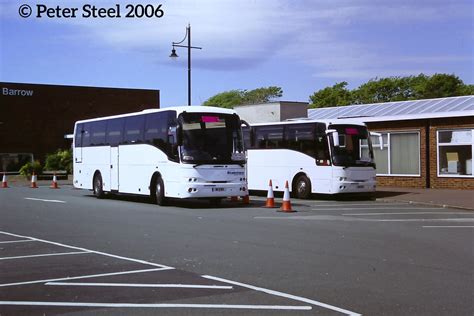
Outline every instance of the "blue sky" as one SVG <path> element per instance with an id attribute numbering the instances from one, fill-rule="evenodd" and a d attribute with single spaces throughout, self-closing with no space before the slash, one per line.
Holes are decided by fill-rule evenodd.
<path id="1" fill-rule="evenodd" d="M 273 84 L 283 88 L 283 100 L 306 101 L 313 92 L 341 81 L 347 81 L 352 89 L 372 78 L 379 77 L 442 73 L 456 74 L 466 83 L 474 84 L 474 6 L 471 1 L 410 0 L 392 1 L 370 0 L 186 0 L 97 1 L 91 0 L 0 0 L 0 81 L 114 87 L 160 89 L 162 107 L 187 104 L 187 78 L 186 49 L 178 49 L 179 58 L 176 62 L 169 58 L 172 41 L 179 41 L 185 36 L 185 28 L 189 22 L 192 28 L 192 44 L 204 50 L 192 50 L 192 104 L 200 104 L 218 92 L 235 89 L 252 89 Z M 161 19 L 96 19 L 20 18 L 17 10 L 23 3 L 68 7 L 81 7 L 89 2 L 105 8 L 120 2 L 123 16 L 126 3 L 161 4 L 165 14 Z"/>

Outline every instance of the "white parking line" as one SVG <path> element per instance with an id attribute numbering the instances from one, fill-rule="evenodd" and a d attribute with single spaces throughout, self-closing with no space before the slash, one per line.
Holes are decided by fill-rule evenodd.
<path id="1" fill-rule="evenodd" d="M 474 226 L 421 226 L 424 228 L 474 228 Z"/>
<path id="2" fill-rule="evenodd" d="M 41 199 L 37 198 L 23 198 L 27 200 L 40 201 L 46 202 L 59 203 L 67 203 L 66 201 L 56 200 Z"/>
<path id="3" fill-rule="evenodd" d="M 0 260 L 9 260 L 18 259 L 31 258 L 40 257 L 55 256 L 72 255 L 83 254 L 87 254 L 91 253 L 86 251 L 82 251 L 80 252 L 75 252 L 55 253 L 42 254 L 32 255 L 23 256 L 5 257 L 0 257 Z"/>
<path id="4" fill-rule="evenodd" d="M 160 288 L 182 288 L 205 289 L 225 289 L 230 290 L 234 288 L 231 286 L 206 285 L 182 284 L 147 284 L 125 283 L 87 283 L 65 282 L 49 282 L 45 285 L 66 286 L 86 286 L 109 287 L 127 287 Z"/>
<path id="5" fill-rule="evenodd" d="M 461 222 L 470 222 L 474 221 L 474 218 L 443 218 L 441 219 L 383 219 L 371 220 L 369 221 L 382 222 L 419 222 L 417 221 L 424 222 L 422 221 L 431 222 L 442 221 Z"/>
<path id="6" fill-rule="evenodd" d="M 27 242 L 31 242 L 34 240 L 14 240 L 12 241 L 1 241 L 0 244 L 15 243 Z"/>
<path id="7" fill-rule="evenodd" d="M 118 303 L 56 302 L 12 301 L 0 301 L 0 305 L 42 306 L 73 306 L 90 307 L 134 307 L 141 308 L 145 307 L 156 308 L 211 308 L 234 309 L 255 309 L 278 310 L 311 310 L 313 306 L 294 306 L 272 305 L 229 305 L 225 304 L 221 305 L 215 304 L 140 304 Z M 144 272 L 170 270 L 175 268 L 140 260 L 124 257 L 78 247 L 70 246 L 55 242 L 0 231 L 0 234 L 3 234 L 20 238 L 29 238 L 33 240 L 50 244 L 78 250 L 85 252 L 97 254 L 144 264 L 159 267 L 159 269 L 154 269 L 130 271 L 71 277 L 20 282 L 4 284 L 0 284 L 0 287 L 61 281 L 67 281 L 76 279 L 97 277 L 102 276 Z M 251 289 L 269 294 L 307 303 L 343 313 L 349 315 L 355 316 L 360 314 L 327 304 L 313 300 L 293 295 L 254 286 L 215 277 L 209 276 L 202 276 L 202 277 Z"/>
<path id="8" fill-rule="evenodd" d="M 364 209 L 365 210 L 402 210 L 400 209 L 407 210 L 412 210 L 410 209 L 417 210 L 444 210 L 444 208 L 438 207 L 425 208 L 419 207 L 402 207 L 404 208 L 396 207 L 374 207 L 372 208 L 312 208 L 312 210 L 317 211 L 352 211 Z"/>
<path id="9" fill-rule="evenodd" d="M 92 278 L 110 276 L 129 274 L 141 273 L 150 272 L 170 270 L 175 269 L 170 267 L 166 267 L 164 268 L 144 269 L 118 272 L 106 273 L 89 275 L 85 275 L 73 277 L 67 277 L 51 279 L 36 280 L 30 281 L 18 282 L 14 283 L 0 284 L 0 287 L 4 287 L 13 286 L 33 284 L 41 283 L 45 283 L 59 281 L 77 280 L 78 279 Z"/>
<path id="10" fill-rule="evenodd" d="M 366 203 L 362 204 L 346 203 L 342 203 L 340 204 L 318 204 L 325 207 L 339 207 L 344 206 L 342 207 L 353 206 L 372 206 L 376 207 L 391 206 L 407 206 L 411 204 L 405 203 L 395 203 L 391 204 L 387 203 Z M 310 206 L 314 206 L 316 205 L 312 205 Z"/>
<path id="11" fill-rule="evenodd" d="M 345 215 L 356 216 L 370 216 L 389 215 L 422 215 L 431 214 L 452 215 L 464 215 L 468 214 L 474 216 L 474 212 L 402 212 L 398 213 L 346 213 L 341 215 L 347 216 Z"/>
<path id="12" fill-rule="evenodd" d="M 92 307 L 99 308 L 97 307 L 114 308 L 196 308 L 219 309 L 246 309 L 269 310 L 311 310 L 312 306 L 300 306 L 268 305 L 243 305 L 211 304 L 145 304 L 123 303 L 100 303 L 78 302 L 46 302 L 24 301 L 0 301 L 0 305 L 23 306 L 49 306 L 72 307 Z"/>
<path id="13" fill-rule="evenodd" d="M 349 315 L 354 316 L 360 316 L 360 314 L 344 309 L 331 305 L 317 301 L 281 292 L 263 288 L 238 282 L 233 281 L 207 275 L 202 275 L 203 278 L 205 278 L 221 282 L 232 284 L 238 286 L 248 288 L 257 291 L 294 300 L 307 303 L 328 309 Z"/>
<path id="14" fill-rule="evenodd" d="M 153 263 L 142 260 L 119 256 L 103 252 L 91 250 L 84 248 L 66 245 L 64 244 L 58 243 L 32 237 L 22 236 L 23 235 L 14 234 L 2 231 L 0 231 L 1 234 L 3 234 L 15 237 L 22 238 L 29 238 L 29 239 L 58 246 L 77 250 L 93 253 L 114 258 L 143 264 L 163 268 L 172 268 L 164 265 L 158 264 Z"/>

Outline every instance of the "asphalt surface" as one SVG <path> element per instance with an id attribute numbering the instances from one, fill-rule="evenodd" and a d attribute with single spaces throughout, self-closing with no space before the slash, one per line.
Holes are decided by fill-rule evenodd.
<path id="1" fill-rule="evenodd" d="M 14 187 L 0 190 L 0 315 L 259 315 L 473 315 L 474 212 L 461 210 L 381 201 L 291 200 L 296 213 L 283 213 L 261 207 L 265 199 L 253 197 L 249 206 L 227 201 L 218 207 L 211 207 L 204 201 L 177 201 L 174 206 L 160 207 L 149 203 L 147 199 L 121 196 L 97 200 L 87 191 L 63 187 L 59 189 Z"/>

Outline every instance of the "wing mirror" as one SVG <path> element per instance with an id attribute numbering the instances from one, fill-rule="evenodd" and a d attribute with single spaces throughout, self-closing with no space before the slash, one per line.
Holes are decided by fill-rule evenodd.
<path id="1" fill-rule="evenodd" d="M 337 130 L 333 129 L 330 129 L 326 130 L 326 135 L 331 135 L 333 140 L 334 147 L 338 147 L 340 146 L 339 141 L 339 135 Z"/>
<path id="2" fill-rule="evenodd" d="M 379 144 L 380 150 L 383 150 L 384 147 L 382 134 L 380 133 L 374 132 L 370 132 L 370 136 L 377 136 L 379 139 Z"/>

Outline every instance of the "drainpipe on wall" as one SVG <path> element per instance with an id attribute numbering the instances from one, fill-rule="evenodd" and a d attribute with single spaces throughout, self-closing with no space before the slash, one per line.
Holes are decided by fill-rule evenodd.
<path id="1" fill-rule="evenodd" d="M 430 178 L 431 177 L 430 172 L 430 133 L 431 121 L 429 118 L 426 122 L 425 127 L 425 170 L 426 174 L 425 178 L 426 184 L 426 188 L 430 188 L 431 187 Z"/>

